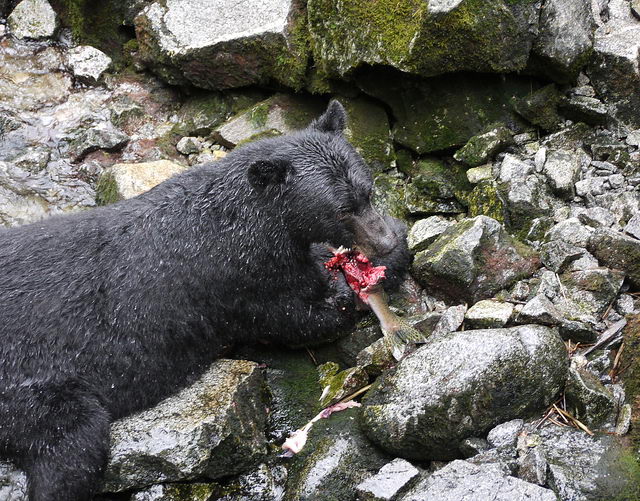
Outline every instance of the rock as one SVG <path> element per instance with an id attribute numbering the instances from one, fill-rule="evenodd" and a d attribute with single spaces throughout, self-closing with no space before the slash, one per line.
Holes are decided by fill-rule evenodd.
<path id="1" fill-rule="evenodd" d="M 524 421 L 520 419 L 516 419 L 499 425 L 492 429 L 487 436 L 487 440 L 490 445 L 496 448 L 515 448 L 518 437 L 524 426 Z"/>
<path id="2" fill-rule="evenodd" d="M 631 146 L 640 147 L 640 129 L 632 131 L 627 135 L 625 142 L 627 142 L 625 143 Z"/>
<path id="3" fill-rule="evenodd" d="M 604 424 L 617 407 L 617 403 L 612 392 L 605 387 L 600 381 L 598 377 L 594 375 L 583 367 L 579 366 L 574 359 L 569 370 L 569 377 L 565 391 L 567 406 L 567 410 L 575 417 L 592 429 L 595 429 Z"/>
<path id="4" fill-rule="evenodd" d="M 619 232 L 608 228 L 598 228 L 592 235 L 589 242 L 589 250 L 604 266 L 621 270 L 627 275 L 632 285 L 636 287 L 640 286 L 640 240 L 626 236 Z"/>
<path id="5" fill-rule="evenodd" d="M 608 107 L 600 100 L 596 98 L 586 96 L 574 95 L 569 97 L 561 99 L 559 104 L 562 114 L 573 121 L 586 123 L 592 125 L 606 125 L 608 114 Z"/>
<path id="6" fill-rule="evenodd" d="M 582 225 L 577 218 L 568 218 L 552 227 L 545 235 L 545 239 L 550 242 L 555 241 L 562 241 L 575 247 L 586 248 L 593 232 L 593 228 Z"/>
<path id="7" fill-rule="evenodd" d="M 213 132 L 214 139 L 225 147 L 232 148 L 239 144 L 274 135 L 282 135 L 307 126 L 315 118 L 322 113 L 323 106 L 317 100 L 281 94 L 276 95 L 251 107 L 222 125 Z"/>
<path id="8" fill-rule="evenodd" d="M 72 136 L 69 142 L 69 153 L 76 159 L 80 159 L 92 152 L 98 150 L 115 151 L 124 147 L 129 140 L 129 136 L 109 122 L 101 122 L 87 129 L 82 129 Z"/>
<path id="9" fill-rule="evenodd" d="M 517 318 L 518 322 L 523 324 L 534 323 L 545 325 L 559 325 L 562 321 L 562 314 L 546 296 L 539 294 L 526 303 L 520 311 Z"/>
<path id="10" fill-rule="evenodd" d="M 553 240 L 542 245 L 540 249 L 540 257 L 541 261 L 545 267 L 556 273 L 562 271 L 572 262 L 579 258 L 585 253 L 585 249 L 568 243 L 563 240 Z"/>
<path id="11" fill-rule="evenodd" d="M 391 371 L 379 378 L 363 402 L 362 423 L 364 430 L 373 441 L 391 453 L 405 458 L 423 460 L 447 460 L 459 457 L 461 442 L 468 437 L 482 435 L 499 423 L 539 411 L 551 402 L 564 383 L 568 363 L 566 349 L 557 332 L 546 327 L 532 325 L 505 329 L 462 331 L 432 337 L 429 342 L 404 359 Z"/>
<path id="12" fill-rule="evenodd" d="M 365 161 L 374 172 L 382 172 L 395 166 L 395 158 L 389 123 L 386 111 L 379 105 L 365 97 L 347 98 L 340 96 L 339 99 L 347 111 L 348 117 L 347 124 L 344 135 L 362 156 Z"/>
<path id="13" fill-rule="evenodd" d="M 591 177 L 577 182 L 575 185 L 575 189 L 578 196 L 585 197 L 589 195 L 595 196 L 600 195 L 604 193 L 606 189 L 606 179 L 603 177 Z"/>
<path id="14" fill-rule="evenodd" d="M 514 155 L 506 154 L 504 157 L 499 170 L 499 182 L 510 182 L 516 180 L 521 180 L 526 179 L 527 176 L 532 173 L 533 168 L 530 164 L 523 161 Z"/>
<path id="15" fill-rule="evenodd" d="M 640 239 L 640 214 L 636 214 L 629 220 L 627 224 L 624 228 L 624 232 L 636 238 L 636 239 Z"/>
<path id="16" fill-rule="evenodd" d="M 544 165 L 543 171 L 547 178 L 553 191 L 562 198 L 571 199 L 574 197 L 574 188 L 575 184 L 578 180 L 582 165 L 588 163 L 588 158 L 584 152 L 580 152 L 564 150 L 551 150 L 547 156 Z"/>
<path id="17" fill-rule="evenodd" d="M 594 51 L 589 68 L 589 75 L 594 86 L 598 93 L 607 103 L 611 103 L 612 113 L 618 121 L 636 128 L 640 127 L 640 94 L 637 90 L 640 86 L 640 69 L 638 61 L 638 52 L 640 48 L 640 26 L 631 23 L 621 22 L 615 20 L 600 28 L 595 32 Z"/>
<path id="18" fill-rule="evenodd" d="M 533 124 L 538 126 L 547 131 L 554 131 L 558 129 L 562 120 L 558 113 L 557 108 L 560 101 L 560 95 L 554 83 L 550 84 L 522 98 L 514 100 L 514 107 L 517 112 L 527 120 Z"/>
<path id="19" fill-rule="evenodd" d="M 631 0 L 631 10 L 634 16 L 638 19 L 640 19 L 640 4 L 638 0 Z"/>
<path id="20" fill-rule="evenodd" d="M 191 501 L 207 501 L 214 495 L 220 493 L 221 489 L 217 484 L 192 483 L 190 484 L 166 484 L 154 485 L 136 493 L 132 496 L 130 501 L 179 501 L 187 499 Z"/>
<path id="21" fill-rule="evenodd" d="M 307 66 L 307 39 L 304 7 L 296 1 L 267 0 L 248 8 L 247 4 L 224 0 L 170 0 L 151 3 L 135 19 L 136 34 L 139 45 L 139 55 L 148 66 L 171 84 L 185 85 L 189 83 L 199 87 L 216 90 L 242 87 L 266 82 L 271 79 L 294 89 L 301 89 Z"/>
<path id="22" fill-rule="evenodd" d="M 400 458 L 396 458 L 391 462 L 385 465 L 373 476 L 365 480 L 356 487 L 359 501 L 391 501 L 395 499 L 412 484 L 413 480 L 420 475 L 420 471 L 410 463 Z"/>
<path id="23" fill-rule="evenodd" d="M 463 456 L 469 458 L 477 455 L 492 449 L 488 442 L 484 439 L 475 437 L 471 437 L 462 441 L 460 447 Z"/>
<path id="24" fill-rule="evenodd" d="M 358 485 L 392 459 L 375 449 L 359 429 L 356 419 L 358 409 L 350 409 L 332 415 L 330 419 L 316 424 L 311 430 L 308 441 L 303 450 L 292 459 L 289 468 L 289 477 L 284 501 L 303 501 L 339 499 L 355 499 Z"/>
<path id="25" fill-rule="evenodd" d="M 109 68 L 112 62 L 111 58 L 96 48 L 89 46 L 78 46 L 67 51 L 67 63 L 70 67 L 75 77 L 83 81 L 90 83 L 97 82 L 105 71 Z"/>
<path id="26" fill-rule="evenodd" d="M 539 266 L 539 261 L 531 249 L 510 237 L 498 222 L 485 216 L 479 216 L 472 219 L 463 221 L 449 228 L 433 243 L 424 251 L 417 253 L 413 266 L 414 277 L 425 287 L 438 289 L 456 299 L 474 302 L 488 298 L 500 290 L 508 287 L 520 279 L 530 276 Z"/>
<path id="27" fill-rule="evenodd" d="M 537 4 L 533 3 L 514 6 L 502 0 L 486 5 L 477 5 L 467 0 L 433 2 L 429 4 L 380 2 L 372 6 L 355 3 L 344 4 L 333 0 L 310 0 L 308 4 L 310 29 L 314 61 L 322 73 L 332 77 L 343 77 L 356 68 L 366 65 L 384 65 L 409 73 L 426 76 L 463 71 L 507 73 L 523 69 L 526 64 L 535 28 Z"/>
<path id="28" fill-rule="evenodd" d="M 357 365 L 357 357 L 360 352 L 382 337 L 382 333 L 378 324 L 360 327 L 336 341 L 336 346 L 338 350 L 340 359 L 345 363 L 347 367 L 351 367 Z"/>
<path id="29" fill-rule="evenodd" d="M 7 19 L 9 28 L 12 35 L 20 39 L 40 39 L 52 37 L 55 33 L 57 28 L 57 20 L 55 12 L 46 0 L 22 0 L 13 10 Z"/>
<path id="30" fill-rule="evenodd" d="M 570 428 L 562 428 L 554 426 L 540 428 L 537 434 L 542 443 L 536 447 L 540 449 L 549 466 L 547 483 L 558 495 L 560 499 L 582 501 L 599 501 L 605 499 L 614 499 L 626 492 L 630 494 L 637 493 L 637 485 L 628 466 L 624 465 L 628 460 L 618 438 L 610 435 L 599 435 L 592 437 L 581 431 Z"/>
<path id="31" fill-rule="evenodd" d="M 27 501 L 27 483 L 25 474 L 12 466 L 12 464 L 0 462 L 0 498 L 4 501 Z"/>
<path id="32" fill-rule="evenodd" d="M 182 137 L 178 142 L 176 146 L 177 151 L 185 155 L 191 155 L 189 154 L 199 153 L 203 147 L 201 139 L 197 137 Z"/>
<path id="33" fill-rule="evenodd" d="M 483 465 L 475 465 L 465 461 L 456 460 L 430 475 L 424 475 L 417 485 L 408 493 L 400 498 L 399 501 L 421 501 L 425 500 L 440 501 L 477 501 L 481 500 L 504 501 L 556 501 L 556 497 L 553 491 L 544 488 L 507 475 L 500 467 L 491 464 Z"/>
<path id="34" fill-rule="evenodd" d="M 130 164 L 115 164 L 104 173 L 97 186 L 97 197 L 100 203 L 104 204 L 123 199 L 131 198 L 149 190 L 169 178 L 185 170 L 186 166 L 167 160 L 158 160 L 160 161 Z"/>
<path id="35" fill-rule="evenodd" d="M 105 474 L 104 492 L 116 492 L 157 483 L 187 480 L 204 476 L 214 479 L 240 473 L 253 465 L 266 451 L 266 439 L 263 431 L 266 425 L 266 409 L 262 389 L 263 379 L 257 364 L 245 361 L 218 360 L 196 383 L 152 408 L 114 422 L 111 429 L 111 442 L 110 461 Z"/>
<path id="36" fill-rule="evenodd" d="M 288 473 L 286 467 L 282 465 L 275 465 L 261 464 L 254 470 L 242 475 L 237 479 L 221 488 L 218 496 L 222 497 L 205 498 L 208 500 L 216 499 L 218 501 L 280 501 L 284 495 Z M 186 497 L 184 501 L 191 501 L 191 498 Z"/>
<path id="37" fill-rule="evenodd" d="M 340 371 L 339 365 L 334 362 L 328 362 L 318 367 L 319 377 L 320 383 L 323 389 L 320 399 L 320 406 L 324 408 L 337 402 L 350 395 L 368 384 L 369 380 L 368 374 L 361 367 L 353 367 Z"/>
<path id="38" fill-rule="evenodd" d="M 463 162 L 471 167 L 475 167 L 484 164 L 496 154 L 502 151 L 508 146 L 513 143 L 512 134 L 506 127 L 501 126 L 493 129 L 485 133 L 473 137 L 459 150 L 454 155 L 454 159 Z"/>
<path id="39" fill-rule="evenodd" d="M 372 197 L 372 204 L 379 212 L 388 214 L 399 219 L 407 219 L 409 215 L 405 200 L 406 183 L 397 177 L 386 173 L 382 173 L 375 176 Z"/>
<path id="40" fill-rule="evenodd" d="M 594 228 L 603 227 L 609 227 L 615 224 L 616 222 L 614 215 L 607 209 L 600 207 L 592 207 L 580 211 L 577 216 L 579 221 L 584 224 Z"/>
<path id="41" fill-rule="evenodd" d="M 484 181 L 489 181 L 493 179 L 493 170 L 491 165 L 484 166 L 471 168 L 466 171 L 467 177 L 470 183 L 475 184 L 480 183 Z"/>
<path id="42" fill-rule="evenodd" d="M 574 80 L 581 68 L 587 60 L 593 45 L 593 33 L 596 27 L 590 0 L 551 0 L 546 2 L 541 10 L 538 35 L 533 45 L 532 54 L 538 59 L 534 65 L 539 72 L 555 81 L 566 83 Z M 569 31 L 566 26 L 572 26 Z"/>
<path id="43" fill-rule="evenodd" d="M 514 310 L 513 304 L 491 300 L 481 300 L 472 306 L 465 314 L 465 322 L 469 327 L 478 329 L 499 328 L 505 326 L 512 317 Z"/>
<path id="44" fill-rule="evenodd" d="M 543 486 L 547 485 L 547 478 L 548 464 L 540 448 L 535 447 L 531 450 L 527 450 L 524 454 L 519 457 L 519 468 L 516 476 L 524 481 Z"/>
<path id="45" fill-rule="evenodd" d="M 366 93 L 388 104 L 396 121 L 392 129 L 394 141 L 422 155 L 427 153 L 464 145 L 470 138 L 502 123 L 518 127 L 522 122 L 512 110 L 512 96 L 520 97 L 528 95 L 531 91 L 530 80 L 515 76 L 472 75 L 462 74 L 445 75 L 427 80 L 414 78 L 405 74 L 377 69 L 358 73 L 357 83 Z"/>
<path id="46" fill-rule="evenodd" d="M 415 253 L 424 250 L 442 234 L 446 229 L 450 227 L 452 223 L 446 219 L 440 216 L 432 216 L 425 219 L 418 220 L 410 229 L 407 240 L 410 251 Z"/>
<path id="47" fill-rule="evenodd" d="M 560 278 L 567 298 L 576 304 L 576 309 L 587 315 L 590 315 L 597 318 L 601 317 L 617 297 L 623 284 L 624 276 L 621 271 L 604 268 L 596 268 L 587 270 L 564 273 Z M 558 308 L 563 308 L 562 302 L 558 302 Z"/>

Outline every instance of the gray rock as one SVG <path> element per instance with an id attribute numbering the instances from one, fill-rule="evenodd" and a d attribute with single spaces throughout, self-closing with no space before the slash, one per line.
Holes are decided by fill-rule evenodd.
<path id="1" fill-rule="evenodd" d="M 167 160 L 160 160 L 153 162 L 131 163 L 133 164 L 119 163 L 107 169 L 101 178 L 97 188 L 98 196 L 105 203 L 110 203 L 119 200 L 131 198 L 149 190 L 172 176 L 184 171 L 186 167 L 178 163 Z"/>
<path id="2" fill-rule="evenodd" d="M 460 446 L 460 450 L 464 457 L 472 457 L 491 449 L 491 447 L 486 439 L 476 437 L 472 437 L 466 439 L 462 441 Z"/>
<path id="3" fill-rule="evenodd" d="M 624 232 L 636 238 L 636 239 L 640 239 L 640 214 L 636 214 L 629 220 L 627 224 L 624 228 Z"/>
<path id="4" fill-rule="evenodd" d="M 129 136 L 109 122 L 100 122 L 89 128 L 79 130 L 70 141 L 69 146 L 69 151 L 72 156 L 79 159 L 96 150 L 115 151 L 124 147 L 129 140 Z"/>
<path id="5" fill-rule="evenodd" d="M 482 500 L 503 501 L 556 501 L 556 497 L 553 491 L 541 487 L 507 475 L 497 465 L 475 465 L 465 461 L 456 460 L 450 463 L 443 468 L 429 475 L 424 475 L 418 484 L 408 493 L 398 501 L 478 501 Z"/>
<path id="6" fill-rule="evenodd" d="M 191 483 L 193 484 L 164 484 L 154 485 L 148 488 L 133 494 L 130 501 L 178 501 L 183 499 L 187 499 L 191 501 L 207 501 L 215 494 L 219 492 L 220 488 L 218 484 Z"/>
<path id="7" fill-rule="evenodd" d="M 499 425 L 492 429 L 487 436 L 487 440 L 491 446 L 498 448 L 515 448 L 519 435 L 523 429 L 524 425 L 524 421 L 520 419 L 515 419 Z"/>
<path id="8" fill-rule="evenodd" d="M 8 18 L 8 25 L 11 33 L 16 37 L 20 39 L 40 39 L 52 37 L 57 29 L 57 18 L 55 12 L 46 0 L 22 0 L 14 9 Z"/>
<path id="9" fill-rule="evenodd" d="M 631 10 L 634 16 L 638 19 L 640 19 L 640 4 L 638 0 L 631 0 Z"/>
<path id="10" fill-rule="evenodd" d="M 363 404 L 362 423 L 364 430 L 373 441 L 392 453 L 403 457 L 424 460 L 445 460 L 459 457 L 461 443 L 465 438 L 482 435 L 501 422 L 528 415 L 545 407 L 554 397 L 564 383 L 568 363 L 566 349 L 557 332 L 546 327 L 530 325 L 507 329 L 461 331 L 431 338 L 429 342 L 401 361 L 394 370 L 383 375 L 369 392 Z"/>
<path id="11" fill-rule="evenodd" d="M 140 43 L 140 56 L 148 66 L 171 84 L 190 84 L 209 89 L 226 89 L 263 83 L 272 78 L 292 88 L 301 88 L 307 65 L 307 44 L 303 34 L 304 26 L 304 10 L 295 2 L 287 0 L 266 0 L 248 8 L 245 3 L 226 0 L 169 0 L 154 2 L 142 10 L 135 20 L 137 38 Z"/>
<path id="12" fill-rule="evenodd" d="M 582 271 L 566 272 L 559 277 L 563 288 L 563 293 L 557 297 L 575 302 L 575 309 L 583 314 L 599 318 L 617 298 L 623 283 L 624 277 L 622 272 L 601 267 Z M 558 307 L 562 309 L 562 302 L 558 302 Z"/>
<path id="13" fill-rule="evenodd" d="M 640 48 L 640 26 L 625 21 L 613 20 L 606 25 L 599 28 L 595 33 L 594 53 L 589 69 L 591 80 L 599 95 L 607 102 L 612 104 L 612 112 L 616 119 L 635 128 L 640 127 L 640 93 L 636 92 L 640 84 L 640 70 L 638 60 L 638 52 Z"/>
<path id="14" fill-rule="evenodd" d="M 251 107 L 223 124 L 213 132 L 214 139 L 225 147 L 232 148 L 239 144 L 265 137 L 285 134 L 307 126 L 311 120 L 317 117 L 322 111 L 322 104 L 316 100 L 282 94 L 276 95 Z"/>
<path id="15" fill-rule="evenodd" d="M 191 137 L 187 136 L 180 139 L 176 146 L 177 151 L 185 155 L 191 155 L 189 154 L 199 153 L 203 147 L 202 140 L 198 137 Z"/>
<path id="16" fill-rule="evenodd" d="M 637 492 L 637 483 L 634 487 L 633 480 L 623 466 L 622 457 L 626 454 L 618 438 L 610 435 L 597 435 L 592 437 L 581 431 L 571 428 L 563 428 L 555 426 L 547 426 L 537 432 L 542 442 L 539 447 L 549 466 L 547 483 L 558 495 L 560 499 L 576 501 L 600 501 L 604 499 L 615 499 L 624 492 L 633 493 Z"/>
<path id="17" fill-rule="evenodd" d="M 562 240 L 553 240 L 542 245 L 540 249 L 540 258 L 545 267 L 555 272 L 563 271 L 570 263 L 582 256 L 585 252 L 584 248 L 574 246 Z"/>
<path id="18" fill-rule="evenodd" d="M 565 150 L 551 150 L 547 156 L 543 171 L 547 178 L 554 192 L 561 197 L 567 199 L 572 199 L 574 196 L 574 187 L 579 175 L 581 171 L 581 166 L 586 162 L 588 162 L 588 158 L 584 152 Z"/>
<path id="19" fill-rule="evenodd" d="M 627 142 L 625 143 L 631 146 L 640 147 L 640 129 L 632 131 L 627 135 L 625 142 Z"/>
<path id="20" fill-rule="evenodd" d="M 448 228 L 453 224 L 442 216 L 432 216 L 425 219 L 418 220 L 411 228 L 408 235 L 407 241 L 410 251 L 415 253 L 426 249 L 432 243 Z"/>
<path id="21" fill-rule="evenodd" d="M 489 181 L 493 179 L 493 169 L 491 165 L 482 166 L 471 168 L 466 171 L 467 177 L 470 183 L 475 184 L 480 183 L 484 181 Z"/>
<path id="22" fill-rule="evenodd" d="M 593 125 L 605 125 L 608 117 L 608 106 L 598 99 L 593 97 L 578 95 L 572 95 L 572 96 L 561 99 L 559 105 L 563 115 L 572 120 L 587 123 Z"/>
<path id="23" fill-rule="evenodd" d="M 526 179 L 527 176 L 532 173 L 533 169 L 532 165 L 519 159 L 517 156 L 507 153 L 504 157 L 500 166 L 499 177 L 499 181 L 504 182 L 510 182 L 516 180 L 521 180 Z"/>
<path id="24" fill-rule="evenodd" d="M 574 79 L 585 62 L 585 57 L 590 53 L 593 43 L 593 33 L 596 26 L 590 0 L 553 0 L 545 2 L 541 12 L 538 36 L 534 43 L 532 53 L 540 59 L 540 71 L 547 76 L 557 81 L 567 82 Z M 571 29 L 566 28 L 570 25 Z"/>
<path id="25" fill-rule="evenodd" d="M 391 462 L 383 466 L 378 473 L 359 484 L 356 488 L 359 501 L 391 501 L 395 499 L 410 486 L 413 480 L 420 475 L 420 471 L 410 463 L 400 458 L 396 458 Z"/>
<path id="26" fill-rule="evenodd" d="M 548 85 L 530 93 L 526 96 L 519 99 L 514 99 L 514 107 L 517 112 L 529 122 L 542 128 L 548 131 L 555 131 L 560 127 L 562 120 L 557 109 L 561 97 L 554 83 Z"/>
<path id="27" fill-rule="evenodd" d="M 535 323 L 545 325 L 559 325 L 562 321 L 562 314 L 546 296 L 539 294 L 526 303 L 520 311 L 517 318 L 517 321 L 524 324 L 529 323 Z"/>
<path id="28" fill-rule="evenodd" d="M 221 497 L 205 498 L 207 501 L 211 499 L 216 499 L 216 501 L 280 501 L 284 498 L 286 483 L 288 476 L 287 468 L 283 465 L 275 465 L 261 464 L 254 470 L 242 475 L 220 490 L 216 494 L 225 493 Z M 175 501 L 187 500 L 192 501 L 190 497 L 186 496 Z"/>
<path id="29" fill-rule="evenodd" d="M 357 486 L 371 476 L 371 472 L 376 471 L 393 459 L 383 454 L 373 447 L 360 430 L 356 418 L 358 409 L 350 409 L 332 415 L 330 419 L 316 424 L 311 430 L 307 444 L 294 460 L 298 467 L 290 469 L 284 501 L 310 501 L 336 499 L 355 499 Z"/>
<path id="30" fill-rule="evenodd" d="M 610 227 L 616 223 L 616 219 L 610 211 L 602 207 L 592 207 L 580 211 L 577 216 L 579 221 L 584 224 L 594 228 L 603 227 Z"/>
<path id="31" fill-rule="evenodd" d="M 0 498 L 4 501 L 27 501 L 27 483 L 25 474 L 11 465 L 11 464 L 0 462 Z"/>
<path id="32" fill-rule="evenodd" d="M 547 476 L 548 464 L 540 448 L 534 447 L 533 449 L 527 450 L 518 458 L 519 466 L 518 471 L 516 476 L 524 481 L 543 486 L 547 485 Z"/>
<path id="33" fill-rule="evenodd" d="M 590 195 L 596 196 L 604 193 L 606 189 L 606 179 L 602 177 L 591 177 L 578 181 L 575 185 L 576 195 L 584 197 Z"/>
<path id="34" fill-rule="evenodd" d="M 262 376 L 257 364 L 245 361 L 219 360 L 196 383 L 152 408 L 115 422 L 112 426 L 110 460 L 105 475 L 104 492 L 114 492 L 143 487 L 157 483 L 187 480 L 204 476 L 214 479 L 239 473 L 251 467 L 266 451 L 266 439 L 264 433 L 266 422 L 266 407 L 263 401 Z"/>
<path id="35" fill-rule="evenodd" d="M 105 71 L 109 68 L 112 62 L 111 58 L 101 51 L 93 47 L 84 45 L 70 49 L 67 53 L 67 63 L 71 69 L 75 77 L 83 81 L 91 83 L 97 82 Z"/>
<path id="36" fill-rule="evenodd" d="M 616 310 L 619 314 L 623 315 L 627 315 L 631 314 L 635 312 L 635 304 L 633 296 L 626 294 L 621 294 L 618 298 L 615 305 Z"/>
<path id="37" fill-rule="evenodd" d="M 431 334 L 434 339 L 437 336 L 454 332 L 459 329 L 463 323 L 467 309 L 466 305 L 457 305 L 446 309 L 442 314 L 435 326 Z"/>
<path id="38" fill-rule="evenodd" d="M 540 264 L 532 250 L 511 238 L 497 221 L 485 216 L 479 216 L 473 219 L 463 221 L 449 228 L 432 244 L 424 251 L 417 253 L 413 266 L 414 276 L 424 287 L 442 290 L 453 298 L 473 302 L 492 297 L 498 291 L 508 287 L 518 280 L 531 275 Z"/>
<path id="39" fill-rule="evenodd" d="M 590 239 L 589 246 L 590 252 L 605 266 L 621 270 L 628 276 L 631 283 L 636 287 L 640 286 L 640 240 L 625 235 L 612 229 L 604 228 L 596 229 Z"/>
<path id="40" fill-rule="evenodd" d="M 481 300 L 473 305 L 465 314 L 465 321 L 468 326 L 472 328 L 482 329 L 491 328 L 498 328 L 503 327 L 508 323 L 512 316 L 514 311 L 514 306 L 510 303 L 491 300 Z"/>
<path id="41" fill-rule="evenodd" d="M 462 162 L 471 167 L 475 167 L 481 165 L 498 153 L 502 151 L 508 146 L 513 143 L 512 134 L 506 127 L 497 127 L 487 132 L 473 137 L 459 150 L 454 155 L 454 159 Z"/>
<path id="42" fill-rule="evenodd" d="M 592 429 L 596 429 L 605 423 L 611 416 L 617 406 L 613 393 L 600 382 L 599 378 L 583 367 L 578 364 L 573 360 L 569 370 L 569 377 L 565 391 L 568 411 L 575 417 Z"/>
<path id="43" fill-rule="evenodd" d="M 592 228 L 585 226 L 576 218 L 569 218 L 557 224 L 547 232 L 545 237 L 547 241 L 563 241 L 575 247 L 585 248 L 588 246 L 589 240 L 593 232 Z"/>

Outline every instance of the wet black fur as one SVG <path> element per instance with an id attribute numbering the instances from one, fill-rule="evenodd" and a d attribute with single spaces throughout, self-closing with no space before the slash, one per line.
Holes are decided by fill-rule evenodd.
<path id="1" fill-rule="evenodd" d="M 23 227 L 0 231 L 0 454 L 27 471 L 30 501 L 88 500 L 99 484 L 108 455 L 109 425 L 113 420 L 152 405 L 194 380 L 228 347 L 237 342 L 252 343 L 259 338 L 287 344 L 306 344 L 329 340 L 355 323 L 354 296 L 343 280 L 336 281 L 321 267 L 328 254 L 321 242 L 350 245 L 355 241 L 347 221 L 368 205 L 372 176 L 359 156 L 343 137 L 344 109 L 335 101 L 324 115 L 304 131 L 243 146 L 219 162 L 194 168 L 135 198 L 90 211 L 50 219 Z M 376 262 L 390 267 L 387 286 L 395 287 L 408 264 L 404 226 L 387 217 L 395 248 Z"/>

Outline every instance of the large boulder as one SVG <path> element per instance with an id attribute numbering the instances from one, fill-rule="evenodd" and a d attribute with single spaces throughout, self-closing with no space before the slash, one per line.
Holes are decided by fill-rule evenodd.
<path id="1" fill-rule="evenodd" d="M 440 290 L 453 298 L 473 303 L 491 297 L 500 290 L 508 287 L 520 279 L 530 276 L 539 266 L 539 260 L 532 249 L 512 238 L 497 221 L 485 216 L 477 216 L 476 218 L 465 220 L 450 227 L 441 234 L 438 239 L 425 250 L 417 253 L 413 266 L 413 271 L 416 278 L 424 287 Z"/>
<path id="2" fill-rule="evenodd" d="M 566 348 L 557 332 L 547 327 L 530 325 L 513 328 L 454 332 L 433 336 L 428 343 L 400 362 L 396 369 L 382 376 L 368 394 L 364 402 L 362 425 L 368 437 L 392 454 L 411 459 L 428 460 L 447 460 L 460 457 L 460 443 L 468 437 L 480 436 L 499 423 L 515 418 L 528 416 L 545 408 L 556 396 L 563 386 L 567 376 L 568 362 Z"/>
<path id="3" fill-rule="evenodd" d="M 164 0 L 154 2 L 142 10 L 135 20 L 137 38 L 140 46 L 140 55 L 149 67 L 171 84 L 189 84 L 208 89 L 225 89 L 267 82 L 272 79 L 294 88 L 301 88 L 307 65 L 307 49 L 306 14 L 303 3 L 296 0 L 268 0 L 250 4 L 229 0 Z"/>
<path id="4" fill-rule="evenodd" d="M 219 360 L 195 383 L 152 408 L 115 422 L 111 428 L 111 443 L 110 460 L 105 475 L 104 492 L 117 492 L 164 482 L 172 482 L 205 477 L 215 479 L 240 473 L 250 468 L 266 453 L 266 439 L 265 434 L 267 412 L 263 389 L 263 378 L 257 363 L 237 360 Z"/>
<path id="5" fill-rule="evenodd" d="M 640 240 L 627 236 L 622 233 L 609 228 L 599 228 L 592 233 L 589 243 L 589 250 L 603 265 L 623 271 L 633 285 L 637 287 L 640 286 Z"/>
<path id="6" fill-rule="evenodd" d="M 400 497 L 398 501 L 478 501 L 482 500 L 503 501 L 556 501 L 557 498 L 553 491 L 525 481 L 507 475 L 499 466 L 490 464 L 484 465 L 476 465 L 466 461 L 457 460 L 450 463 L 432 474 L 424 474 L 421 480 L 405 495 Z"/>
<path id="7" fill-rule="evenodd" d="M 325 0 L 309 0 L 308 5 L 310 30 L 315 62 L 326 75 L 342 77 L 361 65 L 386 65 L 408 73 L 430 76 L 459 71 L 494 72 L 504 73 L 521 70 L 525 67 L 533 39 L 533 29 L 537 20 L 538 2 L 523 2 L 515 3 L 503 0 L 487 3 L 464 0 L 424 2 L 420 0 L 403 1 L 387 0 L 373 2 Z"/>
<path id="8" fill-rule="evenodd" d="M 359 72 L 356 78 L 358 84 L 364 91 L 388 104 L 396 121 L 392 131 L 396 142 L 420 154 L 462 146 L 473 136 L 484 133 L 495 128 L 496 123 L 503 123 L 517 129 L 522 123 L 513 110 L 513 98 L 525 97 L 533 90 L 531 80 L 516 76 L 507 76 L 456 74 L 442 76 L 425 80 L 401 73 L 376 68 L 372 70 Z"/>

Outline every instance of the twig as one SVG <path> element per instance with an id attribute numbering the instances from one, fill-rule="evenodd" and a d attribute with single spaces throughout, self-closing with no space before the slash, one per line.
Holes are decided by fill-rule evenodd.
<path id="1" fill-rule="evenodd" d="M 563 415 L 568 418 L 576 425 L 592 437 L 594 434 L 589 428 L 573 416 L 564 410 L 557 408 L 558 411 Z"/>
<path id="2" fill-rule="evenodd" d="M 613 300 L 609 305 L 606 310 L 600 318 L 601 320 L 605 319 L 608 315 L 616 300 Z"/>
<path id="3" fill-rule="evenodd" d="M 624 341 L 620 347 L 615 357 L 612 367 L 611 372 L 610 370 L 609 375 L 612 379 L 617 375 L 619 366 L 620 365 L 621 355 L 625 347 Z"/>
<path id="4" fill-rule="evenodd" d="M 373 383 L 368 385 L 367 385 L 348 396 L 340 400 L 338 403 L 343 403 L 353 399 L 369 390 L 372 387 Z"/>
<path id="5" fill-rule="evenodd" d="M 565 300 L 567 297 L 565 289 L 562 283 L 558 274 L 559 273 L 555 273 L 555 276 L 557 280 L 560 290 Z"/>
<path id="6" fill-rule="evenodd" d="M 607 344 L 614 339 L 627 324 L 627 320 L 624 318 L 616 322 L 603 333 L 598 341 L 594 345 L 583 352 L 582 355 L 585 356 L 602 346 Z"/>
<path id="7" fill-rule="evenodd" d="M 568 419 L 562 414 L 560 408 L 558 407 L 554 404 L 553 407 L 554 409 L 562 420 L 567 424 L 570 424 Z"/>
<path id="8" fill-rule="evenodd" d="M 315 366 L 318 366 L 317 360 L 316 360 L 315 356 L 314 356 L 312 351 L 307 347 L 306 346 L 306 350 L 312 361 Z"/>
<path id="9" fill-rule="evenodd" d="M 556 426 L 567 427 L 572 427 L 564 423 L 562 423 L 553 418 L 549 417 L 549 419 L 548 420 L 554 424 L 558 425 Z"/>

